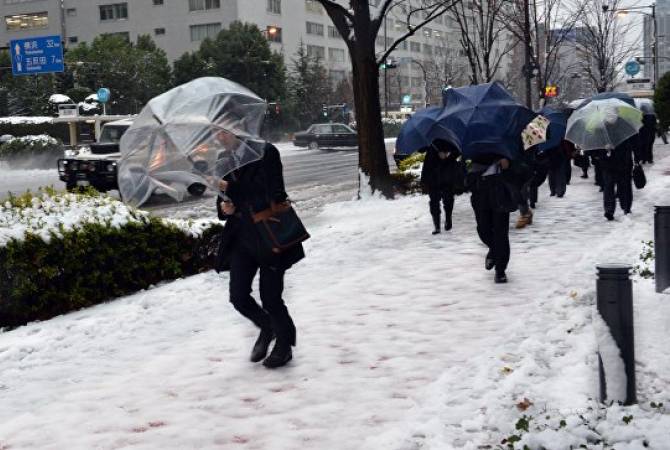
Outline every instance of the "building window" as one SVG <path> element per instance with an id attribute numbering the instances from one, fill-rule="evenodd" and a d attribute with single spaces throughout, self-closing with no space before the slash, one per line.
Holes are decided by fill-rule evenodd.
<path id="1" fill-rule="evenodd" d="M 323 8 L 321 4 L 315 0 L 305 0 L 305 5 L 306 11 L 311 13 L 318 14 L 324 14 L 324 12 Z"/>
<path id="2" fill-rule="evenodd" d="M 331 38 L 341 38 L 341 36 L 339 32 L 336 27 L 332 26 L 328 26 L 328 37 Z"/>
<path id="3" fill-rule="evenodd" d="M 412 87 L 416 87 L 423 86 L 423 79 L 420 77 L 412 77 L 411 80 Z"/>
<path id="4" fill-rule="evenodd" d="M 431 45 L 427 44 L 423 44 L 423 53 L 427 55 L 432 55 L 433 51 L 433 49 Z"/>
<path id="5" fill-rule="evenodd" d="M 5 16 L 6 27 L 8 31 L 15 31 L 48 28 L 48 12 L 40 12 L 38 13 L 13 15 L 9 16 Z"/>
<path id="6" fill-rule="evenodd" d="M 128 18 L 128 14 L 127 3 L 119 3 L 115 4 L 99 5 L 100 17 L 100 21 L 108 21 L 123 20 Z"/>
<path id="7" fill-rule="evenodd" d="M 189 0 L 189 11 L 193 12 L 194 11 L 202 11 L 214 9 L 220 9 L 220 0 Z"/>
<path id="8" fill-rule="evenodd" d="M 66 15 L 69 17 L 76 17 L 77 15 L 77 9 L 75 8 L 67 8 L 66 11 Z"/>
<path id="9" fill-rule="evenodd" d="M 153 0 L 153 5 L 156 6 L 162 6 L 164 4 L 164 0 Z"/>
<path id="10" fill-rule="evenodd" d="M 282 41 L 282 30 L 280 27 L 274 26 L 268 26 L 266 29 L 266 36 L 268 41 L 277 43 L 281 43 Z"/>
<path id="11" fill-rule="evenodd" d="M 324 34 L 324 27 L 322 24 L 311 22 L 306 22 L 306 30 L 307 34 L 323 36 Z"/>
<path id="12" fill-rule="evenodd" d="M 281 0 L 267 0 L 267 12 L 274 14 L 281 14 Z"/>
<path id="13" fill-rule="evenodd" d="M 413 52 L 421 52 L 421 44 L 417 42 L 410 41 L 410 50 Z"/>
<path id="14" fill-rule="evenodd" d="M 339 84 L 342 81 L 346 79 L 346 75 L 345 71 L 334 70 L 330 70 L 329 73 L 329 77 L 332 83 L 335 85 Z"/>
<path id="15" fill-rule="evenodd" d="M 155 28 L 154 30 L 154 34 L 157 36 L 161 35 L 165 35 L 165 28 Z"/>
<path id="16" fill-rule="evenodd" d="M 76 36 L 72 36 L 68 37 L 68 43 L 73 44 L 74 44 L 78 43 L 78 37 Z"/>
<path id="17" fill-rule="evenodd" d="M 329 51 L 329 60 L 333 62 L 344 62 L 345 60 L 345 51 L 342 49 L 333 48 L 329 48 L 328 53 Z"/>
<path id="18" fill-rule="evenodd" d="M 204 40 L 206 38 L 214 38 L 218 34 L 221 29 L 221 23 L 211 23 L 207 24 L 191 25 L 190 28 L 190 36 L 192 42 Z"/>
<path id="19" fill-rule="evenodd" d="M 317 58 L 323 60 L 325 57 L 325 49 L 323 46 L 307 45 L 307 55 L 312 58 Z"/>
<path id="20" fill-rule="evenodd" d="M 129 32 L 114 32 L 110 33 L 104 33 L 101 35 L 106 36 L 117 36 L 123 38 L 125 41 L 130 42 L 130 36 Z"/>
<path id="21" fill-rule="evenodd" d="M 405 31 L 406 29 L 406 22 L 400 20 L 396 20 L 395 23 L 395 27 L 396 31 Z"/>

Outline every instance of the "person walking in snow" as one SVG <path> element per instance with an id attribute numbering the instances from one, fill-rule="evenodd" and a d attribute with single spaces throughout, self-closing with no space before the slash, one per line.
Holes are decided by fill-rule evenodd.
<path id="1" fill-rule="evenodd" d="M 643 116 L 643 125 L 639 132 L 641 151 L 639 152 L 640 156 L 640 163 L 645 163 L 653 164 L 653 148 L 657 132 L 657 119 L 655 114 L 645 113 Z"/>
<path id="2" fill-rule="evenodd" d="M 570 163 L 570 158 L 574 148 L 569 141 L 562 140 L 558 147 L 545 151 L 548 155 L 548 182 L 550 190 L 550 196 L 554 196 L 561 198 L 565 195 L 567 187 L 569 181 L 568 176 L 571 170 Z"/>
<path id="3" fill-rule="evenodd" d="M 231 302 L 235 309 L 259 328 L 260 333 L 253 347 L 250 358 L 253 363 L 263 360 L 264 367 L 273 368 L 283 366 L 292 359 L 292 348 L 296 343 L 296 328 L 282 297 L 285 271 L 305 257 L 302 245 L 298 243 L 282 253 L 272 253 L 262 242 L 253 219 L 253 213 L 266 210 L 271 207 L 271 202 L 281 204 L 288 201 L 284 185 L 282 164 L 278 150 L 271 143 L 246 141 L 246 145 L 255 146 L 265 152 L 261 160 L 248 164 L 229 174 L 219 181 L 219 188 L 225 196 L 217 195 L 217 209 L 220 220 L 226 220 L 219 252 L 220 261 L 217 265 L 219 270 L 230 270 L 229 290 Z M 259 290 L 262 306 L 251 296 L 253 279 L 260 273 Z M 266 357 L 270 344 L 276 338 L 275 344 L 270 354 Z M 223 139 L 236 140 L 235 136 L 229 135 Z"/>
<path id="4" fill-rule="evenodd" d="M 494 282 L 499 283 L 507 283 L 506 270 L 510 259 L 509 226 L 510 213 L 516 210 L 519 204 L 519 194 L 521 187 L 528 179 L 528 169 L 519 161 L 513 162 L 494 153 L 473 158 L 468 169 L 467 180 L 467 186 L 471 193 L 471 203 L 476 219 L 478 234 L 481 240 L 489 249 L 485 258 L 485 270 L 495 269 Z"/>
<path id="5" fill-rule="evenodd" d="M 464 192 L 464 167 L 460 159 L 460 152 L 456 147 L 444 140 L 435 140 L 431 146 L 427 148 L 421 175 L 421 182 L 429 196 L 429 207 L 434 226 L 433 235 L 439 234 L 441 230 L 441 212 L 440 203 L 442 203 L 445 215 L 444 229 L 448 231 L 452 229 L 452 214 L 454 203 L 454 196 Z"/>
<path id="6" fill-rule="evenodd" d="M 607 220 L 612 221 L 614 218 L 614 214 L 616 206 L 616 199 L 619 198 L 619 204 L 625 215 L 631 212 L 633 199 L 632 182 L 633 160 L 639 161 L 640 145 L 640 141 L 639 134 L 635 134 L 612 150 L 608 151 L 604 150 L 598 150 L 595 154 L 598 159 L 602 174 L 602 183 L 604 214 Z"/>
<path id="7" fill-rule="evenodd" d="M 524 164 L 529 170 L 530 176 L 520 189 L 519 216 L 514 228 L 520 229 L 532 224 L 533 214 L 533 210 L 536 206 L 538 199 L 538 188 L 543 184 L 547 177 L 548 165 L 548 159 L 542 155 L 538 155 L 536 147 L 532 147 L 524 152 Z"/>

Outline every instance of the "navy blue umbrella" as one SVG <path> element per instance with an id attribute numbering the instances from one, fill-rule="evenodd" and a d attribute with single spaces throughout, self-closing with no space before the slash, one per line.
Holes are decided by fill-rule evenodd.
<path id="1" fill-rule="evenodd" d="M 442 139 L 457 145 L 457 140 L 452 131 L 440 124 L 437 119 L 442 107 L 430 107 L 418 111 L 411 116 L 403 125 L 396 140 L 396 150 L 398 155 L 409 155 L 430 146 L 435 139 Z"/>
<path id="2" fill-rule="evenodd" d="M 610 99 L 612 98 L 621 100 L 630 105 L 636 107 L 634 99 L 629 95 L 625 93 L 619 92 L 605 92 L 603 93 L 595 94 L 590 98 L 585 100 L 579 105 L 577 109 L 581 108 L 585 106 L 594 100 L 599 100 Z"/>
<path id="3" fill-rule="evenodd" d="M 438 117 L 439 123 L 444 127 L 452 131 L 457 139 L 456 144 L 466 159 L 471 159 L 484 155 L 494 154 L 511 159 L 515 159 L 521 156 L 522 147 L 521 134 L 527 124 L 535 118 L 537 114 L 517 102 L 515 98 L 498 82 L 456 88 L 451 88 L 444 91 L 443 96 L 444 106 Z"/>
<path id="4" fill-rule="evenodd" d="M 563 112 L 546 106 L 541 109 L 539 113 L 550 121 L 548 132 L 547 141 L 538 145 L 538 152 L 541 153 L 551 149 L 558 148 L 566 133 L 568 116 Z"/>

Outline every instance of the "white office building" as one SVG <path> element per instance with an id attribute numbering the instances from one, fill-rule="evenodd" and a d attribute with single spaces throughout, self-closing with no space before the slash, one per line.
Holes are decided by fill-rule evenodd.
<path id="1" fill-rule="evenodd" d="M 0 46 L 7 46 L 11 39 L 49 35 L 62 35 L 66 47 L 92 41 L 97 35 L 105 33 L 121 34 L 134 42 L 140 34 L 150 34 L 172 62 L 184 53 L 197 49 L 204 38 L 214 36 L 233 21 L 252 22 L 264 31 L 274 50 L 283 54 L 288 66 L 301 42 L 305 45 L 309 54 L 320 57 L 334 81 L 347 77 L 351 71 L 347 48 L 320 4 L 312 0 L 26 0 L 0 0 L 1 15 L 4 22 L 0 30 Z M 430 70 L 449 63 L 457 73 L 467 70 L 459 45 L 459 32 L 454 20 L 444 15 L 430 24 L 400 46 L 392 57 L 401 64 L 389 74 L 389 92 L 393 92 L 392 105 L 397 106 L 404 95 L 411 94 L 413 105 L 418 106 L 425 102 L 426 80 L 431 78 Z M 377 41 L 377 47 L 380 52 L 406 30 L 405 6 L 401 4 L 390 11 Z"/>

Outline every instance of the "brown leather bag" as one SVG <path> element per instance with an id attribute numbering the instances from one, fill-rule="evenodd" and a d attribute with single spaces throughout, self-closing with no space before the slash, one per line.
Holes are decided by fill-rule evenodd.
<path id="1" fill-rule="evenodd" d="M 279 203 L 271 202 L 271 207 L 261 211 L 252 214 L 252 219 L 263 241 L 272 253 L 279 254 L 292 247 L 306 240 L 310 237 L 303 224 L 289 201 Z"/>

